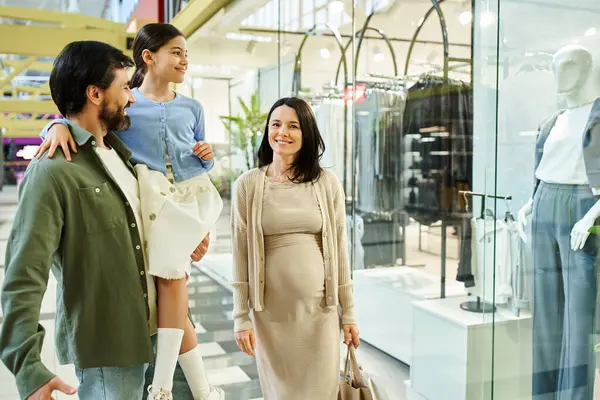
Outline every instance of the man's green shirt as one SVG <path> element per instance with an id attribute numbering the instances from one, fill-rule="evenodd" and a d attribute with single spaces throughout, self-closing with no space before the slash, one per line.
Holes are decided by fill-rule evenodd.
<path id="1" fill-rule="evenodd" d="M 19 189 L 19 205 L 7 245 L 4 280 L 1 297 L 4 318 L 0 332 L 0 358 L 15 376 L 20 396 L 24 399 L 55 376 L 42 364 L 40 355 L 45 332 L 39 323 L 40 309 L 51 269 L 57 281 L 56 328 L 56 351 L 60 364 L 72 363 L 81 368 L 104 367 L 126 367 L 150 362 L 153 356 L 149 327 L 148 291 L 142 246 L 134 213 L 123 193 L 96 153 L 96 142 L 92 135 L 74 124 L 69 124 L 79 151 L 72 154 L 72 162 L 68 162 L 59 150 L 52 160 L 45 156 L 29 165 Z M 114 148 L 135 175 L 129 160 L 132 154 L 114 134 L 110 133 L 105 137 L 105 143 Z"/>

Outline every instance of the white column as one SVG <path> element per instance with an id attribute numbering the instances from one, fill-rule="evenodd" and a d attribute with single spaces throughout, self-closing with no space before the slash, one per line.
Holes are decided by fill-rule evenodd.
<path id="1" fill-rule="evenodd" d="M 67 12 L 74 13 L 79 13 L 80 11 L 79 5 L 79 1 L 77 0 L 68 0 L 68 7 Z"/>

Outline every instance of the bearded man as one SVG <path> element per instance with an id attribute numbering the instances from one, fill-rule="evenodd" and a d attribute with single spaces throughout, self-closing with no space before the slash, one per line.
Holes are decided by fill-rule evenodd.
<path id="1" fill-rule="evenodd" d="M 79 383 L 79 398 L 83 400 L 105 398 L 122 400 L 141 399 L 144 386 L 145 372 L 153 357 L 152 335 L 156 330 L 156 291 L 153 280 L 147 275 L 138 185 L 135 172 L 130 162 L 131 153 L 113 132 L 128 129 L 130 122 L 125 110 L 134 101 L 126 69 L 133 66 L 132 60 L 116 48 L 101 42 L 84 41 L 68 44 L 55 61 L 49 82 L 53 100 L 66 120 L 78 147 L 68 162 L 60 151 L 53 158 L 43 157 L 31 161 L 19 189 L 19 204 L 7 246 L 5 276 L 2 291 L 3 322 L 0 331 L 0 358 L 15 377 L 21 399 L 49 400 L 55 390 L 74 395 L 76 389 L 68 386 L 43 365 L 41 354 L 45 330 L 39 323 L 40 309 L 51 269 L 57 281 L 57 305 L 55 331 L 56 353 L 61 364 L 74 364 Z M 195 262 L 206 252 L 208 243 L 202 242 Z"/>

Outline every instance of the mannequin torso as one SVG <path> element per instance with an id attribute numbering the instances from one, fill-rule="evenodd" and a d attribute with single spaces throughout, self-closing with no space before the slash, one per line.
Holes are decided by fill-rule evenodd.
<path id="1" fill-rule="evenodd" d="M 543 146 L 543 153 L 536 171 L 536 178 L 551 183 L 578 185 L 588 184 L 583 157 L 583 134 L 588 121 L 591 105 L 600 95 L 600 80 L 596 73 L 592 55 L 582 46 L 570 45 L 562 48 L 554 55 L 553 64 L 558 93 L 563 95 L 568 109 L 556 118 L 554 124 Z M 600 215 L 600 202 L 594 205 L 584 217 L 573 226 L 572 237 L 572 249 L 577 250 L 582 248 L 589 235 L 588 230 Z M 522 239 L 526 241 L 524 230 L 527 220 L 533 209 L 533 198 L 519 211 L 518 226 Z M 600 193 L 600 188 L 591 187 L 595 195 Z"/>
<path id="2" fill-rule="evenodd" d="M 593 104 L 587 104 L 582 106 L 567 110 L 557 117 L 554 126 L 544 144 L 543 151 L 543 156 L 539 165 L 536 170 L 535 175 L 538 180 L 550 183 L 578 185 L 585 185 L 589 183 L 585 168 L 583 152 L 583 134 Z"/>

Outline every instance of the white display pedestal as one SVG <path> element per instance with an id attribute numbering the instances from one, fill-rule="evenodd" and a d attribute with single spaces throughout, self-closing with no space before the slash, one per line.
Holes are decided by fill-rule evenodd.
<path id="1" fill-rule="evenodd" d="M 414 313 L 413 354 L 411 368 L 411 382 L 408 397 L 422 400 L 531 400 L 531 373 L 532 369 L 531 352 L 531 334 L 532 330 L 531 313 L 522 310 L 520 317 L 516 317 L 512 311 L 500 309 L 494 314 L 480 314 L 468 312 L 460 309 L 460 304 L 468 298 L 465 296 L 434 300 L 420 301 L 414 302 Z"/>
<path id="2" fill-rule="evenodd" d="M 354 271 L 354 298 L 361 338 L 375 347 L 408 365 L 412 364 L 413 340 L 413 301 L 418 300 L 434 299 L 440 297 L 440 277 L 416 268 L 408 267 L 383 267 L 379 268 Z M 446 283 L 446 296 L 464 296 L 464 284 L 449 279 Z"/>

